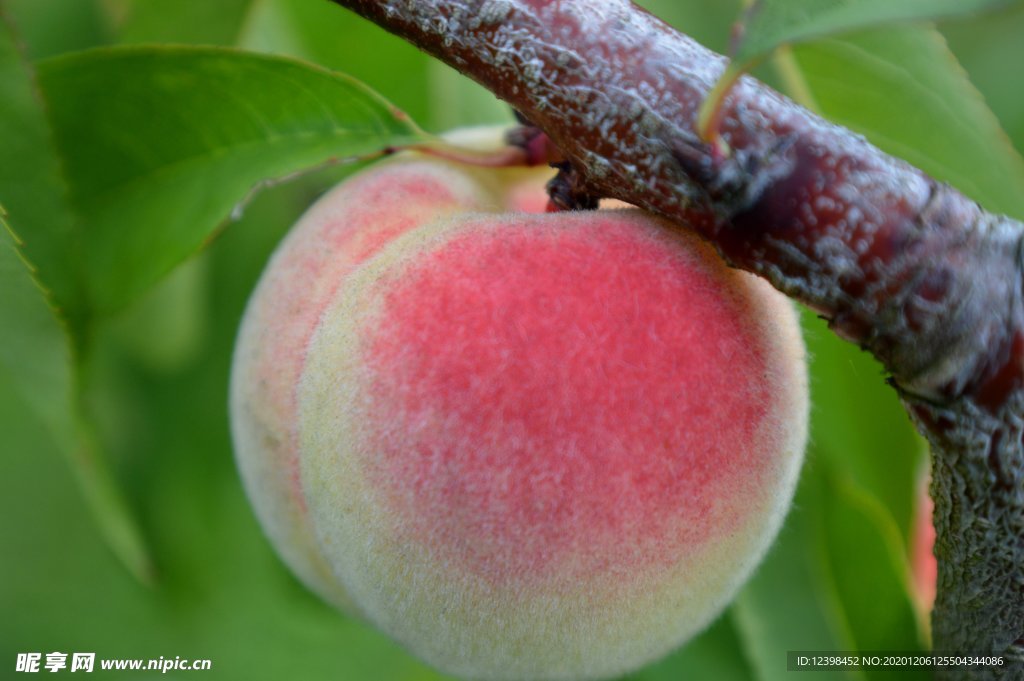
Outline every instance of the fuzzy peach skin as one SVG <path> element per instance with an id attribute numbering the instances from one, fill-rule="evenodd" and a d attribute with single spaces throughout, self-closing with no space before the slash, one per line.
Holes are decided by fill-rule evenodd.
<path id="1" fill-rule="evenodd" d="M 316 544 L 299 480 L 296 391 L 306 355 L 306 348 L 323 312 L 348 273 L 397 235 L 444 216 L 470 211 L 543 210 L 546 199 L 542 188 L 551 171 L 502 170 L 468 173 L 444 161 L 408 156 L 396 162 L 382 163 L 346 181 L 320 199 L 303 217 L 277 249 L 250 300 L 237 338 L 230 390 L 232 436 L 241 477 L 260 524 L 287 565 L 309 587 L 325 599 L 352 612 L 357 608 L 335 581 Z M 461 143 L 485 147 L 493 144 L 497 134 L 493 129 L 463 131 L 455 139 Z"/>
<path id="2" fill-rule="evenodd" d="M 631 209 L 572 214 L 445 214 L 394 235 L 336 282 L 317 319 L 297 368 L 297 444 L 302 493 L 313 530 L 301 540 L 367 618 L 425 661 L 449 673 L 473 679 L 584 679 L 613 677 L 640 667 L 683 643 L 717 616 L 754 569 L 774 538 L 791 502 L 807 436 L 808 401 L 804 349 L 790 302 L 759 279 L 728 268 L 696 237 Z"/>

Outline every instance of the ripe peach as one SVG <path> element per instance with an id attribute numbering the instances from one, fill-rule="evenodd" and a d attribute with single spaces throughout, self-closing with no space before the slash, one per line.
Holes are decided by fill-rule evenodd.
<path id="1" fill-rule="evenodd" d="M 794 312 L 786 299 L 753 276 L 728 269 L 708 247 L 686 232 L 634 210 L 544 215 L 506 212 L 525 176 L 462 170 L 438 160 L 415 159 L 381 165 L 341 184 L 310 210 L 274 256 L 248 308 L 239 337 L 232 380 L 232 422 L 239 467 L 262 524 L 289 565 L 325 598 L 363 615 L 420 657 L 447 672 L 474 678 L 602 678 L 627 672 L 671 650 L 711 622 L 753 570 L 780 526 L 792 496 L 806 438 L 807 394 L 803 349 Z"/>
<path id="2" fill-rule="evenodd" d="M 240 474 L 261 525 L 289 567 L 309 587 L 330 602 L 349 609 L 353 606 L 323 561 L 314 538 L 299 477 L 295 391 L 301 375 L 307 346 L 322 312 L 348 273 L 398 234 L 450 213 L 520 208 L 542 210 L 544 205 L 543 180 L 536 171 L 514 169 L 491 171 L 483 182 L 444 162 L 422 159 L 388 164 L 345 181 L 311 207 L 278 248 L 250 299 L 238 336 L 234 355 L 230 393 L 232 435 Z M 513 187 L 514 193 L 506 203 L 493 187 Z"/>

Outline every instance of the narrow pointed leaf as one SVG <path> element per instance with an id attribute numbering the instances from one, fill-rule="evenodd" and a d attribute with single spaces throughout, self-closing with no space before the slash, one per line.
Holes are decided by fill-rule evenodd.
<path id="1" fill-rule="evenodd" d="M 372 155 L 390 146 L 420 140 L 422 135 L 407 117 L 359 83 L 347 77 L 295 61 L 211 48 L 164 47 L 99 49 L 42 62 L 39 76 L 61 160 L 67 175 L 72 205 L 82 221 L 81 252 L 93 307 L 102 315 L 123 307 L 194 252 L 200 249 L 259 186 L 320 165 Z"/>
<path id="2" fill-rule="evenodd" d="M 733 57 L 737 63 L 746 64 L 763 57 L 779 46 L 870 27 L 900 22 L 919 21 L 973 14 L 1007 5 L 1011 0 L 757 0 L 745 11 L 738 28 Z"/>
<path id="3" fill-rule="evenodd" d="M 63 304 L 84 310 L 79 264 L 74 255 L 77 222 L 66 201 L 65 187 L 31 67 L 19 51 L 13 29 L 0 14 L 0 123 L 0 214 L 0 382 L 11 385 L 70 463 L 86 501 L 108 545 L 136 577 L 147 582 L 152 574 L 151 561 L 136 523 L 124 501 L 82 411 L 76 364 L 69 333 L 86 334 L 84 315 L 65 315 L 65 324 L 60 324 L 51 305 L 53 295 L 62 298 Z M 37 281 L 45 277 L 60 287 L 47 292 Z M 26 452 L 10 451 L 6 456 L 26 456 Z"/>
<path id="4" fill-rule="evenodd" d="M 0 9 L 0 103 L 0 196 L 0 202 L 6 211 L 11 228 L 17 232 L 20 251 L 34 269 L 37 280 L 42 281 L 54 299 L 59 300 L 61 314 L 75 332 L 82 332 L 81 316 L 70 313 L 88 308 L 82 265 L 76 254 L 79 249 L 77 219 L 68 201 L 68 191 L 51 131 L 46 122 L 46 110 L 33 67 L 19 51 L 17 37 Z"/>

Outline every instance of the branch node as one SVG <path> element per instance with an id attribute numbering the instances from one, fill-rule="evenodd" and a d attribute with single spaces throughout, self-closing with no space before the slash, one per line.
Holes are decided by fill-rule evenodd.
<path id="1" fill-rule="evenodd" d="M 522 124 L 509 130 L 506 134 L 506 142 L 510 145 L 521 149 L 525 152 L 526 164 L 530 166 L 551 165 L 565 160 L 561 152 L 543 130 L 533 125 L 517 114 Z"/>
<path id="2" fill-rule="evenodd" d="M 741 149 L 727 156 L 721 155 L 715 145 L 689 140 L 675 140 L 670 146 L 672 156 L 695 185 L 703 189 L 708 209 L 713 210 L 720 220 L 726 220 L 745 211 L 756 204 L 766 189 L 775 182 L 789 175 L 794 170 L 795 160 L 789 152 L 796 140 L 795 133 L 774 138 L 769 147 L 758 149 Z"/>
<path id="3" fill-rule="evenodd" d="M 558 169 L 557 175 L 547 183 L 547 189 L 550 199 L 549 212 L 590 210 L 597 210 L 600 197 L 594 194 L 586 184 L 581 174 L 567 161 L 551 164 Z"/>

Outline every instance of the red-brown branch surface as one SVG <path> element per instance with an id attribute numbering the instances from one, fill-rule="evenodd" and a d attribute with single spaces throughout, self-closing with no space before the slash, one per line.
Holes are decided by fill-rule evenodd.
<path id="1" fill-rule="evenodd" d="M 828 318 L 836 333 L 868 350 L 883 362 L 912 417 L 932 444 L 939 583 L 933 623 L 935 648 L 942 651 L 1003 654 L 1009 664 L 1002 670 L 942 672 L 942 678 L 1024 678 L 1024 308 L 1021 296 L 1022 224 L 987 212 L 958 192 L 876 149 L 863 139 L 816 116 L 753 79 L 743 77 L 726 101 L 720 133 L 731 151 L 726 155 L 702 143 L 695 131 L 698 108 L 724 68 L 724 60 L 626 0 L 332 0 L 363 15 L 480 82 L 546 133 L 568 162 L 562 182 L 585 204 L 590 197 L 614 197 L 694 228 L 712 241 L 731 264 L 757 273 Z"/>

